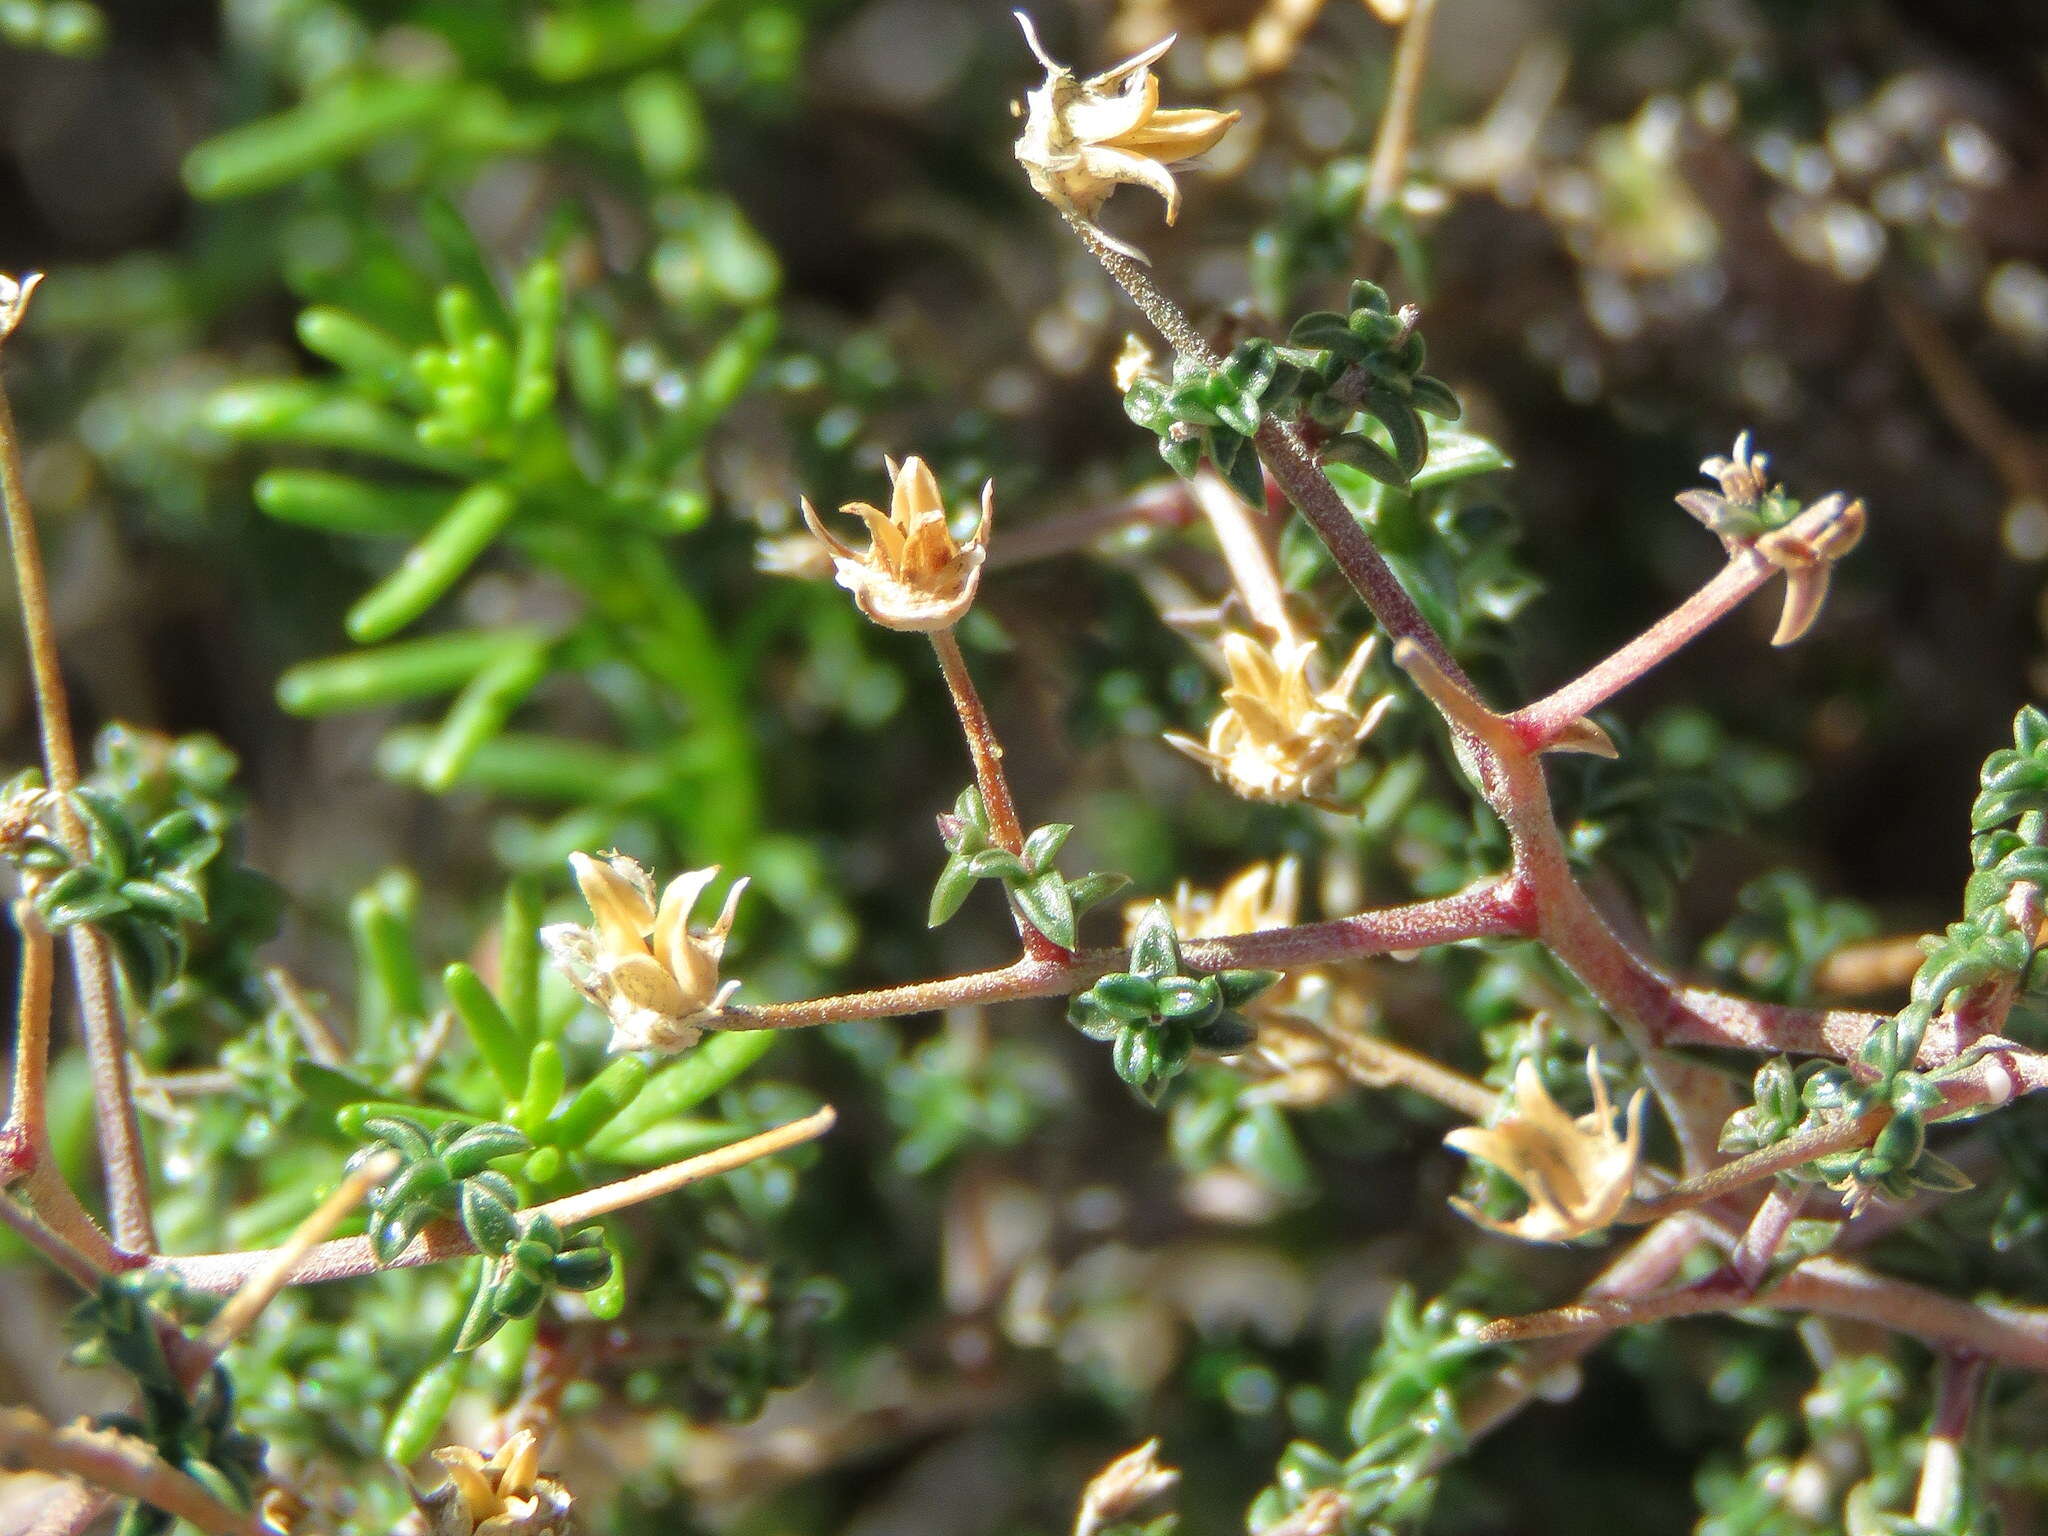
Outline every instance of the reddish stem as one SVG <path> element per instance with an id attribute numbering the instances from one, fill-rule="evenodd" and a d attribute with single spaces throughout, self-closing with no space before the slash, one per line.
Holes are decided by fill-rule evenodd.
<path id="1" fill-rule="evenodd" d="M 929 638 L 937 655 L 969 750 L 981 798 L 988 814 L 991 835 L 998 846 L 1014 855 L 1023 853 L 1024 834 L 1002 763 L 1003 750 L 983 705 L 953 631 L 949 628 L 931 632 Z M 1020 911 L 1012 911 L 1027 959 L 1056 962 L 1070 955 L 1066 949 L 1039 931 Z"/>
<path id="2" fill-rule="evenodd" d="M 1290 969 L 1373 955 L 1410 952 L 1475 938 L 1523 936 L 1527 933 L 1512 885 L 1489 880 L 1452 896 L 1282 929 L 1182 942 L 1182 956 L 1195 970 Z M 1006 967 L 949 978 L 795 1002 L 729 1009 L 718 1024 L 721 1029 L 783 1029 L 909 1015 L 958 1006 L 1072 994 L 1128 962 L 1122 948 L 1087 950 L 1059 961 L 1022 959 Z"/>
<path id="3" fill-rule="evenodd" d="M 1539 753 L 1576 722 L 1680 650 L 1758 591 L 1776 570 L 1754 551 L 1745 551 L 1732 559 L 1703 587 L 1650 628 L 1572 682 L 1508 716 L 1509 723 L 1525 750 Z"/>

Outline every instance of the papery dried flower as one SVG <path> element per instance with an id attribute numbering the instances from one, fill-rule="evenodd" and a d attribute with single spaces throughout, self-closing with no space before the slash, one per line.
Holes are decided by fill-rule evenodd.
<path id="1" fill-rule="evenodd" d="M 1719 493 L 1696 489 L 1678 493 L 1677 502 L 1719 537 L 1731 556 L 1750 548 L 1787 574 L 1787 594 L 1772 644 L 1781 647 L 1801 638 L 1816 620 L 1828 592 L 1833 564 L 1859 544 L 1868 519 L 1863 503 L 1836 492 L 1799 511 L 1769 484 L 1767 457 L 1752 450 L 1748 433 L 1740 434 L 1730 457 L 1712 456 L 1701 465 L 1701 472 L 1720 483 Z"/>
<path id="2" fill-rule="evenodd" d="M 613 1023 L 610 1050 L 677 1052 L 695 1044 L 708 1024 L 717 1018 L 739 983 L 719 981 L 719 964 L 746 879 L 734 881 L 716 922 L 705 932 L 692 932 L 687 921 L 699 897 L 720 872 L 717 866 L 678 875 L 663 891 L 657 904 L 650 874 L 630 858 L 614 853 L 601 861 L 577 852 L 570 857 L 571 868 L 594 916 L 590 927 L 562 923 L 542 929 L 541 939 L 557 966 Z"/>
<path id="3" fill-rule="evenodd" d="M 1370 1026 L 1374 1010 L 1360 973 L 1354 967 L 1346 971 L 1295 970 L 1245 1005 L 1244 1013 L 1258 1025 L 1258 1039 L 1236 1060 L 1237 1067 L 1259 1079 L 1243 1094 L 1243 1102 L 1312 1108 L 1349 1095 L 1358 1085 L 1337 1057 L 1328 1032 L 1362 1032 Z M 1217 938 L 1294 926 L 1300 911 L 1300 863 L 1293 857 L 1247 865 L 1213 892 L 1180 882 L 1168 906 L 1175 932 L 1183 939 Z M 1131 943 L 1151 901 L 1125 905 L 1125 943 Z"/>
<path id="4" fill-rule="evenodd" d="M 1758 553 L 1787 574 L 1787 589 L 1779 624 L 1771 640 L 1774 646 L 1789 645 L 1803 636 L 1817 619 L 1828 592 L 1834 562 L 1853 550 L 1862 536 L 1868 519 L 1863 503 L 1835 492 L 1804 510 L 1787 525 L 1760 535 L 1753 544 Z"/>
<path id="5" fill-rule="evenodd" d="M 968 612 L 978 589 L 993 517 L 993 482 L 984 485 L 979 528 L 964 544 L 954 540 L 937 483 L 924 461 L 914 456 L 900 464 L 886 460 L 893 486 L 889 513 L 865 503 L 849 503 L 840 510 L 865 520 L 872 540 L 866 552 L 856 551 L 826 530 L 808 499 L 801 503 L 806 523 L 831 556 L 838 584 L 852 592 L 861 611 L 877 623 L 896 630 L 928 632 L 952 627 Z"/>
<path id="6" fill-rule="evenodd" d="M 1533 1060 L 1520 1061 L 1505 1114 L 1491 1127 L 1462 1127 L 1445 1136 L 1446 1145 L 1494 1165 L 1524 1188 L 1530 1207 L 1514 1221 L 1493 1220 L 1467 1201 L 1455 1199 L 1451 1202 L 1464 1216 L 1493 1231 L 1534 1242 L 1563 1242 L 1609 1226 L 1630 1198 L 1641 1150 L 1642 1120 L 1647 1094 L 1639 1089 L 1624 1112 L 1625 1134 L 1616 1135 L 1614 1113 L 1600 1074 L 1597 1050 L 1588 1050 L 1587 1071 L 1594 1101 L 1591 1114 L 1574 1119 L 1552 1099 Z"/>
<path id="7" fill-rule="evenodd" d="M 1074 1536 L 1095 1536 L 1098 1532 L 1139 1512 L 1146 1504 L 1172 1491 L 1179 1484 L 1180 1472 L 1158 1463 L 1159 1442 L 1155 1437 L 1109 1463 L 1087 1485 L 1074 1529 Z"/>
<path id="8" fill-rule="evenodd" d="M 1262 861 L 1246 866 L 1213 892 L 1183 881 L 1178 884 L 1168 905 L 1175 933 L 1184 940 L 1222 937 L 1292 926 L 1298 919 L 1301 863 L 1291 855 L 1276 862 Z M 1151 905 L 1150 901 L 1129 903 L 1125 909 L 1126 943 L 1134 940 L 1138 923 Z"/>
<path id="9" fill-rule="evenodd" d="M 0 274 L 0 341 L 4 341 L 24 318 L 31 296 L 43 280 L 43 273 L 35 272 L 18 279 L 6 274 Z"/>
<path id="10" fill-rule="evenodd" d="M 425 1493 L 414 1493 L 415 1502 L 431 1536 L 566 1536 L 571 1527 L 573 1498 L 558 1481 L 538 1476 L 539 1442 L 530 1430 L 520 1430 L 489 1460 L 467 1446 L 444 1447 L 431 1453 L 446 1472 L 447 1481 Z"/>
<path id="11" fill-rule="evenodd" d="M 1127 333 L 1117 356 L 1112 362 L 1112 377 L 1119 394 L 1126 394 L 1140 378 L 1161 379 L 1155 352 L 1142 338 L 1134 333 Z"/>
<path id="12" fill-rule="evenodd" d="M 1358 747 L 1393 701 L 1385 694 L 1361 710 L 1352 697 L 1376 648 L 1374 636 L 1358 645 L 1336 680 L 1327 687 L 1319 686 L 1320 649 L 1314 641 L 1284 637 L 1271 648 L 1241 631 L 1224 635 L 1222 647 L 1228 680 L 1222 696 L 1225 707 L 1211 723 L 1206 742 L 1169 732 L 1166 741 L 1203 765 L 1242 798 L 1273 803 L 1304 802 L 1335 810 L 1345 809 L 1325 802 L 1337 773 L 1356 757 Z"/>
<path id="13" fill-rule="evenodd" d="M 1181 193 L 1168 167 L 1212 149 L 1242 114 L 1204 109 L 1159 109 L 1159 83 L 1151 68 L 1175 41 L 1171 35 L 1093 79 L 1082 81 L 1047 56 L 1027 15 L 1017 12 L 1030 47 L 1047 72 L 1043 86 L 1027 94 L 1025 128 L 1014 149 L 1034 188 L 1065 215 L 1091 225 L 1102 204 L 1122 182 L 1146 186 L 1164 198 L 1168 225 L 1177 221 Z M 1140 254 L 1104 235 L 1106 242 L 1142 261 Z"/>

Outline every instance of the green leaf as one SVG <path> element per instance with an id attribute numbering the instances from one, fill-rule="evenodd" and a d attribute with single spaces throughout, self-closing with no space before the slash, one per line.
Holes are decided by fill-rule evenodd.
<path id="1" fill-rule="evenodd" d="M 1155 902 L 1141 917 L 1136 930 L 1131 951 L 1132 970 L 1155 980 L 1180 974 L 1182 967 L 1178 941 L 1169 911 L 1163 903 Z"/>
<path id="2" fill-rule="evenodd" d="M 1240 1009 L 1281 979 L 1278 971 L 1251 969 L 1230 969 L 1215 974 L 1225 1006 Z"/>
<path id="3" fill-rule="evenodd" d="M 1010 885 L 1009 893 L 1026 920 L 1043 935 L 1062 948 L 1071 951 L 1078 945 L 1074 910 L 1064 880 L 1057 871 L 1049 871 L 1039 878 Z"/>
<path id="4" fill-rule="evenodd" d="M 1021 855 L 1028 870 L 1035 876 L 1044 872 L 1056 857 L 1073 830 L 1072 824 L 1049 824 L 1035 829 L 1026 839 Z"/>
<path id="5" fill-rule="evenodd" d="M 954 854 L 946 860 L 932 893 L 928 913 L 928 927 L 935 928 L 949 921 L 959 910 L 979 879 L 966 858 Z"/>
<path id="6" fill-rule="evenodd" d="M 1366 391 L 1364 408 L 1385 426 L 1405 481 L 1410 480 L 1426 461 L 1429 445 L 1428 433 L 1413 407 L 1394 390 L 1375 384 Z"/>
<path id="7" fill-rule="evenodd" d="M 1462 417 L 1462 405 L 1455 393 L 1439 379 L 1429 375 L 1417 374 L 1410 381 L 1410 400 L 1416 409 L 1448 421 L 1456 421 Z"/>
<path id="8" fill-rule="evenodd" d="M 461 1197 L 460 1219 L 464 1229 L 480 1252 L 494 1256 L 503 1252 L 520 1234 L 513 1208 L 480 1181 L 472 1180 L 464 1184 Z"/>
<path id="9" fill-rule="evenodd" d="M 1263 511 L 1266 505 L 1263 466 L 1257 451 L 1249 439 L 1224 432 L 1211 433 L 1211 451 L 1219 472 L 1240 500 L 1255 510 Z M 1228 461 L 1216 454 L 1227 447 Z"/>
<path id="10" fill-rule="evenodd" d="M 444 971 L 444 984 L 449 1001 L 506 1100 L 517 1101 L 525 1085 L 528 1049 L 495 997 L 469 965 L 456 961 Z"/>
<path id="11" fill-rule="evenodd" d="M 449 1170 L 459 1178 L 466 1178 L 485 1168 L 491 1161 L 529 1151 L 533 1144 L 521 1130 L 509 1124 L 488 1122 L 459 1131 L 441 1155 Z M 444 1133 L 453 1127 L 443 1127 Z"/>
<path id="12" fill-rule="evenodd" d="M 1214 976 L 1196 976 L 1171 976 L 1158 981 L 1156 987 L 1162 1017 L 1191 1028 L 1212 1022 L 1224 1007 L 1221 991 Z"/>
<path id="13" fill-rule="evenodd" d="M 967 868 L 975 879 L 998 878 L 1006 882 L 1017 882 L 1029 879 L 1030 873 L 1023 862 L 1018 856 L 1000 848 L 990 848 L 966 858 Z"/>
<path id="14" fill-rule="evenodd" d="M 1160 1011 L 1159 985 L 1150 977 L 1129 973 L 1114 973 L 1098 980 L 1089 992 L 1111 1017 L 1123 1022 L 1137 1022 L 1149 1019 Z"/>
<path id="15" fill-rule="evenodd" d="M 1130 876 L 1113 872 L 1091 872 L 1069 882 L 1067 887 L 1070 900 L 1077 914 L 1083 912 L 1125 888 L 1131 883 Z"/>
<path id="16" fill-rule="evenodd" d="M 1346 465 L 1359 470 L 1385 484 L 1398 488 L 1405 487 L 1410 479 L 1398 461 L 1375 443 L 1359 433 L 1347 433 L 1331 440 L 1322 450 L 1321 457 L 1324 462 Z"/>
<path id="17" fill-rule="evenodd" d="M 517 510 L 517 501 L 506 487 L 493 482 L 480 484 L 465 492 L 407 555 L 396 570 L 364 596 L 349 611 L 345 623 L 350 637 L 366 644 L 386 639 L 419 618 L 467 574 L 476 561 L 508 526 Z"/>

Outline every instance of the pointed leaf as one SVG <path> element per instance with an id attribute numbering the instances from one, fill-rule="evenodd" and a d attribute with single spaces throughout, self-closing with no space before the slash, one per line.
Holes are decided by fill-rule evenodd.
<path id="1" fill-rule="evenodd" d="M 1049 871 L 1037 879 L 1009 886 L 1009 893 L 1026 919 L 1047 938 L 1064 949 L 1072 950 L 1077 947 L 1075 916 L 1064 879 L 1055 871 Z"/>
<path id="2" fill-rule="evenodd" d="M 1169 911 L 1163 903 L 1155 902 L 1140 919 L 1131 950 L 1131 966 L 1133 971 L 1156 980 L 1180 974 L 1182 966 L 1178 941 Z"/>

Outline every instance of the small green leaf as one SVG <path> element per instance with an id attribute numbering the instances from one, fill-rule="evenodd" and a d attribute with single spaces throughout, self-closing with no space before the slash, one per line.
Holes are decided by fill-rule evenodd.
<path id="1" fill-rule="evenodd" d="M 1007 882 L 1021 881 L 1029 879 L 1029 871 L 1018 856 L 1000 848 L 991 848 L 967 857 L 967 867 L 975 879 L 998 878 Z"/>
<path id="2" fill-rule="evenodd" d="M 514 1210 L 479 1180 L 465 1182 L 462 1192 L 460 1219 L 465 1230 L 479 1251 L 494 1256 L 501 1253 L 518 1237 L 519 1229 Z"/>
<path id="3" fill-rule="evenodd" d="M 1397 460 L 1369 439 L 1359 433 L 1349 433 L 1333 439 L 1323 447 L 1321 456 L 1324 462 L 1348 465 L 1390 486 L 1400 488 L 1408 485 L 1408 477 Z"/>
<path id="4" fill-rule="evenodd" d="M 1155 980 L 1180 974 L 1182 967 L 1178 941 L 1168 909 L 1162 902 L 1154 902 L 1139 921 L 1131 951 L 1132 970 Z"/>
<path id="5" fill-rule="evenodd" d="M 928 912 L 928 927 L 935 928 L 949 921 L 959 910 L 977 882 L 977 877 L 967 859 L 956 854 L 947 859 L 934 886 Z"/>
<path id="6" fill-rule="evenodd" d="M 1128 886 L 1131 882 L 1129 876 L 1112 872 L 1091 872 L 1075 880 L 1069 881 L 1067 887 L 1070 900 L 1077 914 L 1083 912 Z"/>
<path id="7" fill-rule="evenodd" d="M 1034 830 L 1026 840 L 1021 853 L 1028 871 L 1035 876 L 1044 872 L 1056 857 L 1073 830 L 1072 824 L 1048 824 Z"/>
<path id="8" fill-rule="evenodd" d="M 1065 882 L 1057 871 L 1049 871 L 1039 878 L 1014 884 L 1009 887 L 1009 894 L 1027 921 L 1048 939 L 1070 952 L 1078 946 L 1075 916 Z"/>

